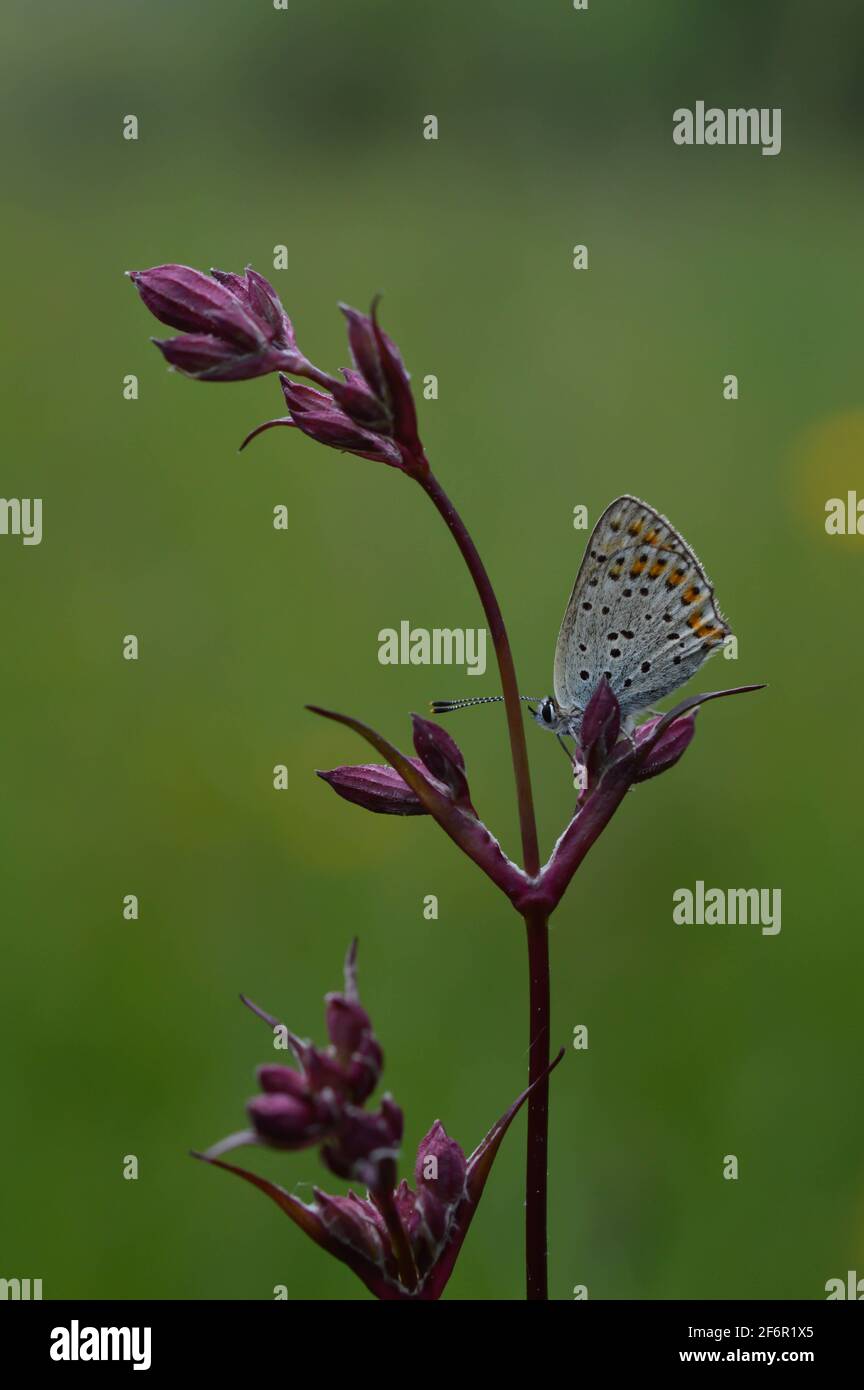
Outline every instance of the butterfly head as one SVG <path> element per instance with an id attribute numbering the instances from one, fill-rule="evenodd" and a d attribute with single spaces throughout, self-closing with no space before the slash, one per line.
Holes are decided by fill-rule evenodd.
<path id="1" fill-rule="evenodd" d="M 562 711 L 552 696 L 547 696 L 538 702 L 532 713 L 535 720 L 541 727 L 557 734 L 569 734 L 575 736 L 581 717 L 581 711 L 577 711 L 567 714 Z"/>

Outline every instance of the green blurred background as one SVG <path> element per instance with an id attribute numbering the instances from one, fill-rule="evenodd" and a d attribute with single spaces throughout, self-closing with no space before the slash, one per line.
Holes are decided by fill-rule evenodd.
<path id="1" fill-rule="evenodd" d="M 7 136 L 3 495 L 44 498 L 43 545 L 2 537 L 3 1177 L 0 1187 L 0 1276 L 42 1278 L 45 1297 L 202 1298 L 367 1298 L 354 1276 L 313 1247 L 258 1193 L 186 1156 L 241 1125 L 255 1065 L 272 1056 L 266 1031 L 236 1001 L 243 989 L 305 1036 L 323 1037 L 322 994 L 338 985 L 345 944 L 359 934 L 362 991 L 387 1054 L 386 1082 L 407 1111 L 404 1168 L 434 1117 L 470 1149 L 525 1083 L 528 1002 L 520 921 L 429 821 L 372 817 L 336 799 L 312 770 L 365 757 L 354 736 L 303 711 L 310 700 L 359 715 L 406 747 L 409 713 L 434 698 L 497 688 L 453 670 L 379 666 L 377 632 L 387 626 L 478 626 L 480 609 L 448 535 L 418 488 L 396 473 L 277 430 L 238 456 L 244 432 L 283 406 L 275 379 L 215 388 L 169 374 L 147 338 L 157 329 L 121 272 L 170 260 L 239 269 L 249 261 L 275 281 L 308 354 L 333 369 L 347 360 L 337 298 L 365 307 L 374 292 L 416 378 L 439 376 L 440 400 L 420 404 L 427 449 L 484 554 L 508 621 L 523 690 L 548 690 L 556 632 L 585 540 L 571 513 L 634 490 L 670 516 L 704 558 L 741 643 L 738 662 L 714 661 L 692 688 L 768 680 L 765 694 L 706 708 L 693 747 L 675 773 L 634 792 L 580 872 L 553 925 L 554 1043 L 589 1025 L 589 1052 L 571 1050 L 555 1077 L 551 1150 L 551 1296 L 565 1300 L 583 1282 L 593 1298 L 822 1298 L 826 1279 L 864 1268 L 864 1127 L 861 1114 L 860 741 L 860 539 L 825 536 L 824 501 L 864 485 L 860 353 L 864 14 L 856 0 L 590 2 L 405 5 L 404 0 L 292 0 L 287 14 L 263 0 L 6 1 L 0 90 Z M 446 1297 L 522 1298 L 523 1118 L 508 1138 Z M 782 153 L 673 146 L 671 111 L 698 101 L 783 108 Z M 502 712 L 468 711 L 457 724 L 477 805 L 514 854 L 519 848 Z M 672 925 L 672 892 L 695 884 L 783 889 L 783 931 Z M 547 853 L 573 802 L 559 749 L 532 726 L 529 737 L 543 847 Z M 323 1177 L 315 1154 L 247 1156 L 302 1196 Z M 140 637 L 138 664 L 120 659 L 125 633 Z M 121 918 L 125 893 L 140 895 L 140 921 Z M 272 790 L 273 764 L 288 764 L 290 789 Z M 723 401 L 725 373 L 740 376 L 740 400 Z M 572 270 L 572 245 L 585 242 L 590 270 Z M 123 1155 L 139 1156 L 139 1181 L 122 1180 Z M 721 1179 L 726 1153 L 740 1158 L 739 1182 Z M 122 399 L 125 374 L 139 375 L 140 400 Z M 288 506 L 289 531 L 272 530 L 272 507 Z M 121 138 L 127 112 L 140 119 L 138 142 Z M 437 143 L 420 137 L 428 113 L 441 122 Z M 289 246 L 288 270 L 271 270 L 277 243 Z M 427 893 L 439 895 L 439 921 L 421 915 Z"/>

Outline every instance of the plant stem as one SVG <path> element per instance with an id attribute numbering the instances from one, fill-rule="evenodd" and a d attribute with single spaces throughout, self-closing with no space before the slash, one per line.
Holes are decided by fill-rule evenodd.
<path id="1" fill-rule="evenodd" d="M 489 577 L 468 531 L 454 506 L 434 475 L 430 472 L 417 479 L 428 494 L 450 530 L 472 576 L 488 623 L 498 663 L 507 718 L 512 760 L 516 783 L 524 868 L 529 876 L 536 877 L 540 866 L 538 842 L 523 719 L 513 659 L 503 617 Z"/>
<path id="2" fill-rule="evenodd" d="M 550 987 L 547 913 L 534 909 L 525 912 L 529 965 L 529 1084 L 539 1081 L 529 1098 L 526 1168 L 526 1298 L 532 1301 L 547 1300 L 548 1076 L 538 1081 L 549 1062 L 550 1016 Z M 485 613 L 497 658 L 507 718 L 510 746 L 516 784 L 521 837 L 525 872 L 533 878 L 540 872 L 539 850 L 522 711 L 512 654 L 501 611 L 490 580 L 467 528 L 436 477 L 430 472 L 417 478 L 449 528 L 469 569 Z"/>
<path id="3" fill-rule="evenodd" d="M 528 1136 L 526 1166 L 526 1297 L 529 1301 L 547 1300 L 547 1215 L 549 1079 L 547 1075 L 531 1092 L 528 1103 Z M 550 990 L 548 920 L 544 913 L 527 913 L 526 918 L 530 989 L 529 1066 L 529 1085 L 548 1070 L 550 1043 Z"/>

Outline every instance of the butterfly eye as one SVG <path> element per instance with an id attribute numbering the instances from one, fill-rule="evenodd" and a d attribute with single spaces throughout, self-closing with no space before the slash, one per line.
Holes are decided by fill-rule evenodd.
<path id="1" fill-rule="evenodd" d="M 552 711 L 550 703 L 546 702 L 544 705 L 542 711 L 542 719 L 549 725 L 552 721 Z"/>

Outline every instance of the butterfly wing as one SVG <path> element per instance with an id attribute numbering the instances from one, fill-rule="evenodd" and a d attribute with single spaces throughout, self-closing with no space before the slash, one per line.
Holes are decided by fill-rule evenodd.
<path id="1" fill-rule="evenodd" d="M 715 601 L 713 588 L 696 555 L 667 519 L 638 498 L 626 495 L 615 500 L 601 515 L 590 537 L 559 632 L 554 663 L 554 694 L 564 711 L 583 710 L 604 673 L 618 699 L 624 715 L 640 713 L 684 683 L 720 645 L 730 631 Z"/>

